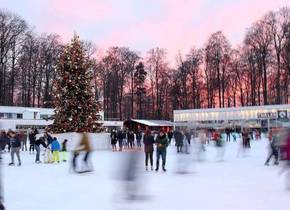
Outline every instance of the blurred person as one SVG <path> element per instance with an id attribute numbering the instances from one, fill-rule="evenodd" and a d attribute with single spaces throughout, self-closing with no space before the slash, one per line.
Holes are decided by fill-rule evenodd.
<path id="1" fill-rule="evenodd" d="M 174 137 L 177 149 L 177 153 L 181 153 L 182 152 L 183 142 L 184 137 L 181 131 L 179 130 L 181 129 L 177 129 L 174 133 Z"/>
<path id="2" fill-rule="evenodd" d="M 156 155 L 157 155 L 156 160 L 156 167 L 155 171 L 158 171 L 159 169 L 159 164 L 160 156 L 162 159 L 162 169 L 165 173 L 166 171 L 166 167 L 165 169 L 166 161 L 167 149 L 168 143 L 168 139 L 165 133 L 161 130 L 158 135 L 155 142 L 157 146 Z"/>
<path id="3" fill-rule="evenodd" d="M 232 133 L 234 143 L 235 141 L 236 143 L 237 139 L 236 133 Z"/>
<path id="4" fill-rule="evenodd" d="M 260 130 L 256 130 L 256 138 L 255 136 L 256 140 L 260 140 L 261 138 L 261 131 Z"/>
<path id="5" fill-rule="evenodd" d="M 56 162 L 59 163 L 60 161 L 60 153 L 59 155 L 60 149 L 60 144 L 57 139 L 58 138 L 54 137 L 52 142 L 51 145 L 51 149 L 53 158 L 53 162 L 56 163 Z"/>
<path id="6" fill-rule="evenodd" d="M 44 134 L 44 136 L 46 140 L 46 142 L 48 146 L 51 145 L 51 144 L 53 140 L 53 138 L 49 133 L 47 129 Z"/>
<path id="7" fill-rule="evenodd" d="M 173 131 L 174 130 L 170 129 L 167 134 L 169 142 L 168 143 L 170 146 L 173 136 Z"/>
<path id="8" fill-rule="evenodd" d="M 10 137 L 11 153 L 11 163 L 9 163 L 9 166 L 13 166 L 14 164 L 14 158 L 15 154 L 16 154 L 18 161 L 18 166 L 21 166 L 21 162 L 20 153 L 21 143 L 19 138 L 17 138 L 16 133 L 13 131 L 12 131 L 8 134 L 12 137 Z"/>
<path id="9" fill-rule="evenodd" d="M 212 134 L 210 130 L 208 130 L 210 129 L 206 130 L 206 143 L 209 144 L 210 144 L 210 142 L 212 138 Z"/>
<path id="10" fill-rule="evenodd" d="M 117 141 L 117 131 L 116 133 L 115 129 L 113 129 L 110 136 L 111 138 L 112 151 L 115 152 L 113 151 L 117 151 L 117 145 L 116 147 Z"/>
<path id="11" fill-rule="evenodd" d="M 123 146 L 125 149 L 129 149 L 128 132 L 129 133 L 128 129 L 124 129 L 122 133 L 123 135 Z"/>
<path id="12" fill-rule="evenodd" d="M 34 145 L 35 147 L 36 152 L 36 156 L 35 163 L 41 163 L 40 158 L 40 145 L 41 145 L 45 148 L 47 148 L 47 146 L 46 146 L 44 137 L 40 137 L 40 138 L 36 140 Z"/>
<path id="13" fill-rule="evenodd" d="M 285 162 L 282 168 L 282 169 L 281 173 L 285 173 L 286 175 L 286 187 L 289 191 L 290 189 L 290 131 L 288 130 L 284 140 L 283 144 L 281 148 L 281 160 L 283 160 Z"/>
<path id="14" fill-rule="evenodd" d="M 0 131 L 0 152 L 4 151 L 5 149 L 5 147 L 7 143 L 7 137 L 8 139 L 6 132 L 4 131 Z"/>
<path id="15" fill-rule="evenodd" d="M 183 142 L 184 148 L 184 152 L 185 154 L 189 154 L 190 153 L 189 150 L 191 142 L 191 134 L 188 130 L 187 128 L 184 132 L 184 138 Z"/>
<path id="16" fill-rule="evenodd" d="M 202 129 L 198 134 L 198 141 L 196 143 L 196 147 L 197 153 L 196 151 L 197 156 L 197 160 L 200 161 L 201 161 L 205 158 L 203 158 L 203 153 L 207 150 L 205 149 L 206 139 L 206 134 L 205 130 Z"/>
<path id="17" fill-rule="evenodd" d="M 241 132 L 241 139 L 240 137 L 238 148 L 237 157 L 241 157 L 240 156 L 244 157 L 248 156 L 249 152 L 249 147 L 246 145 L 248 145 L 247 140 L 248 136 L 246 130 L 242 130 Z M 238 135 L 240 135 L 240 134 L 237 133 L 235 136 Z"/>
<path id="18" fill-rule="evenodd" d="M 20 131 L 19 133 L 19 137 L 21 142 L 21 148 L 23 152 L 24 150 L 27 151 L 27 136 L 24 131 Z"/>
<path id="19" fill-rule="evenodd" d="M 250 142 L 251 138 L 250 135 L 251 137 L 251 135 L 248 129 L 244 129 L 242 133 L 243 147 L 246 148 L 251 148 Z"/>
<path id="20" fill-rule="evenodd" d="M 6 133 L 6 143 L 5 148 L 7 145 L 7 151 L 10 152 L 11 150 L 11 144 L 10 140 L 11 138 L 11 134 L 12 130 L 10 128 Z"/>
<path id="21" fill-rule="evenodd" d="M 214 134 L 214 138 L 216 142 L 217 158 L 218 161 L 223 161 L 224 154 L 225 152 L 224 143 L 222 138 L 221 133 L 220 131 L 216 130 Z"/>
<path id="22" fill-rule="evenodd" d="M 269 133 L 268 140 L 269 138 L 269 154 L 267 159 L 266 160 L 265 165 L 268 166 L 269 166 L 269 163 L 273 156 L 275 158 L 274 165 L 278 165 L 279 163 L 279 146 L 278 142 L 279 142 L 278 130 L 272 129 Z"/>
<path id="23" fill-rule="evenodd" d="M 2 174 L 2 159 L 1 155 L 2 151 L 0 151 L 0 210 L 5 210 L 4 203 L 3 189 Z M 1 132 L 0 135 L 0 139 L 1 137 L 1 135 L 5 132 Z"/>
<path id="24" fill-rule="evenodd" d="M 74 152 L 72 161 L 72 165 L 74 172 L 79 173 L 91 172 L 93 170 L 91 165 L 89 163 L 89 159 L 92 149 L 89 139 L 89 138 L 86 132 L 85 131 L 82 135 L 81 140 Z M 82 170 L 78 170 L 77 163 L 77 159 L 79 156 L 81 152 L 85 152 L 83 160 Z"/>
<path id="25" fill-rule="evenodd" d="M 121 193 L 123 195 L 125 194 L 125 199 L 129 201 L 145 200 L 143 199 L 146 197 L 141 195 L 144 194 L 144 189 L 141 188 L 143 180 L 141 182 L 139 174 L 139 168 L 141 159 L 141 155 L 139 151 L 134 151 L 124 154 L 126 158 L 125 165 L 122 167 L 124 171 L 124 181 L 123 179 L 125 193 Z"/>
<path id="26" fill-rule="evenodd" d="M 68 161 L 67 160 L 67 144 L 68 140 L 66 139 L 64 139 L 63 143 L 62 141 L 61 154 L 61 160 L 64 162 Z"/>
<path id="27" fill-rule="evenodd" d="M 226 141 L 229 142 L 230 142 L 231 138 L 230 140 L 231 133 L 231 130 L 228 128 L 227 127 L 225 131 L 226 135 Z"/>
<path id="28" fill-rule="evenodd" d="M 145 162 L 146 172 L 148 169 L 148 160 L 150 160 L 151 172 L 153 169 L 153 156 L 154 146 L 153 146 L 155 142 L 154 139 L 154 137 L 149 129 L 147 130 L 146 130 L 144 135 L 143 138 L 144 147 L 145 157 Z"/>
<path id="29" fill-rule="evenodd" d="M 131 129 L 127 134 L 128 145 L 128 149 L 134 149 L 134 144 L 135 136 L 133 131 Z"/>
<path id="30" fill-rule="evenodd" d="M 119 147 L 119 151 L 122 151 L 123 147 L 123 133 L 121 129 L 119 130 L 118 130 L 117 134 L 117 138 Z"/>
<path id="31" fill-rule="evenodd" d="M 136 134 L 137 148 L 140 150 L 142 146 L 141 142 L 142 138 L 142 132 L 139 128 L 138 131 L 137 130 Z"/>
<path id="32" fill-rule="evenodd" d="M 30 154 L 34 152 L 34 146 L 36 138 L 36 134 L 35 130 L 31 130 L 28 136 L 29 138 L 29 144 L 30 144 L 29 148 L 29 152 Z"/>

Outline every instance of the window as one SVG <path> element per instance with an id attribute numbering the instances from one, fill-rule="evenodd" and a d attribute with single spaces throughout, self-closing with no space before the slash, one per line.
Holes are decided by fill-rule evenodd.
<path id="1" fill-rule="evenodd" d="M 12 119 L 12 113 L 6 113 L 6 119 Z"/>
<path id="2" fill-rule="evenodd" d="M 0 119 L 4 119 L 4 113 L 0 113 Z"/>
<path id="3" fill-rule="evenodd" d="M 17 119 L 23 119 L 23 114 L 17 113 Z"/>
<path id="4" fill-rule="evenodd" d="M 40 117 L 40 119 L 48 119 L 49 116 L 45 114 L 41 114 Z"/>

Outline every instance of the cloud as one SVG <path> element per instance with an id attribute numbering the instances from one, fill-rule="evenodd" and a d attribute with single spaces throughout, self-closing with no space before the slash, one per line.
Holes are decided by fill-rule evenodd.
<path id="1" fill-rule="evenodd" d="M 247 27 L 250 27 L 252 23 L 260 18 L 270 10 L 276 10 L 284 6 L 290 5 L 289 0 L 220 0 L 216 1 L 210 0 L 106 0 L 27 0 L 25 4 L 18 0 L 19 5 L 9 0 L 4 0 L 6 6 L 12 10 L 16 10 L 20 15 L 24 14 L 28 22 L 32 22 L 36 27 L 37 31 L 58 33 L 62 36 L 64 41 L 68 41 L 75 31 L 79 33 L 83 39 L 90 40 L 103 49 L 113 45 L 126 46 L 136 50 L 141 51 L 145 55 L 148 50 L 153 47 L 161 47 L 167 49 L 169 59 L 173 64 L 176 55 L 179 50 L 184 54 L 188 53 L 192 46 L 202 47 L 204 45 L 211 33 L 222 30 L 234 46 L 242 42 Z M 36 9 L 31 9 L 34 5 Z"/>

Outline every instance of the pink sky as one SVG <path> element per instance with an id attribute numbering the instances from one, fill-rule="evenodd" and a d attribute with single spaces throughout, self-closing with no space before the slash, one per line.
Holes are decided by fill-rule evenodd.
<path id="1" fill-rule="evenodd" d="M 75 31 L 80 34 L 82 39 L 93 41 L 98 47 L 104 49 L 110 46 L 127 46 L 144 54 L 152 47 L 159 47 L 166 48 L 167 50 L 170 63 L 174 63 L 174 59 L 179 50 L 183 54 L 187 53 L 192 46 L 202 47 L 211 33 L 222 30 L 234 46 L 242 42 L 247 27 L 250 27 L 252 23 L 261 17 L 270 10 L 277 10 L 282 7 L 286 6 L 290 6 L 290 0 L 24 0 L 1 0 L 1 7 L 7 9 L 20 15 L 36 28 L 37 32 L 59 33 L 65 42 L 72 36 Z"/>

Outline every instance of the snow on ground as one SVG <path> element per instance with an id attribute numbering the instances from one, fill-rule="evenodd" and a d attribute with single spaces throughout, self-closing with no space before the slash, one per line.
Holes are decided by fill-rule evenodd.
<path id="1" fill-rule="evenodd" d="M 22 167 L 7 167 L 11 157 L 5 153 L 3 167 L 5 194 L 5 203 L 8 210 L 111 210 L 122 209 L 147 210 L 151 209 L 168 210 L 194 209 L 199 210 L 290 210 L 289 193 L 285 188 L 285 177 L 279 175 L 280 167 L 272 166 L 267 167 L 263 165 L 267 154 L 267 140 L 252 141 L 252 150 L 246 155 L 237 156 L 240 144 L 231 142 L 227 144 L 224 161 L 216 161 L 216 148 L 212 146 L 207 146 L 205 162 L 192 162 L 192 156 L 176 156 L 175 148 L 172 144 L 168 150 L 167 172 L 146 172 L 143 166 L 143 152 L 142 157 L 140 182 L 142 186 L 141 193 L 149 197 L 145 201 L 126 203 L 120 195 L 124 189 L 124 184 L 121 179 L 122 157 L 126 156 L 126 153 L 106 151 L 97 151 L 93 153 L 92 159 L 95 171 L 89 174 L 76 175 L 69 172 L 69 163 L 53 164 L 34 164 L 34 155 L 30 155 L 26 152 L 22 153 Z M 176 163 L 181 160 L 179 157 L 190 158 L 192 163 L 190 168 L 191 174 L 181 175 L 176 173 Z"/>

